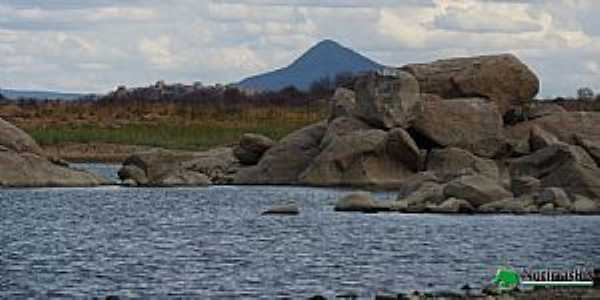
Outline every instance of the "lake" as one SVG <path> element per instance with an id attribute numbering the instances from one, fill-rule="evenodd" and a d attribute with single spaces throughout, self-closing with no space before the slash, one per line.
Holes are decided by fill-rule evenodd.
<path id="1" fill-rule="evenodd" d="M 304 298 L 317 295 L 331 296 L 343 294 L 371 297 L 376 293 L 457 290 L 466 283 L 475 288 L 488 284 L 499 266 L 563 269 L 578 267 L 590 268 L 600 266 L 600 216 L 435 215 L 382 213 L 376 214 L 337 213 L 332 210 L 335 200 L 350 190 L 285 187 L 130 188 L 110 186 L 97 188 L 13 189 L 0 190 L 0 298 L 17 296 L 66 297 L 119 295 L 124 296 L 170 295 L 209 298 L 258 298 L 271 299 L 281 297 Z M 297 216 L 261 216 L 261 212 L 273 205 L 291 202 L 296 202 L 302 212 Z M 114 177 L 115 166 L 84 166 Z M 380 193 L 376 196 L 382 200 L 394 199 L 394 194 Z"/>

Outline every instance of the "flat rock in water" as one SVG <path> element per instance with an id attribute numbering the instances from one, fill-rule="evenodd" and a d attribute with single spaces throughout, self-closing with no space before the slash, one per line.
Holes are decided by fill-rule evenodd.
<path id="1" fill-rule="evenodd" d="M 298 215 L 300 212 L 298 207 L 294 204 L 287 204 L 289 205 L 284 205 L 274 206 L 266 210 L 261 214 L 263 215 Z"/>
<path id="2" fill-rule="evenodd" d="M 377 212 L 379 209 L 379 205 L 375 201 L 371 195 L 367 193 L 354 193 L 345 196 L 338 200 L 334 208 L 335 211 L 350 212 L 367 212 L 365 213 Z"/>

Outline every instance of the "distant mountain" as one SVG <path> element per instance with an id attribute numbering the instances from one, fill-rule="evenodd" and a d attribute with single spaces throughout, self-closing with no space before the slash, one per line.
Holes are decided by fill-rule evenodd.
<path id="1" fill-rule="evenodd" d="M 236 84 L 238 86 L 249 89 L 258 90 L 271 90 L 276 91 L 288 86 L 294 86 L 301 90 L 308 90 L 313 82 L 322 78 L 327 77 L 334 78 L 338 73 L 349 72 L 355 73 L 374 70 L 381 69 L 383 66 L 358 53 L 331 40 L 324 40 L 315 45 L 290 65 L 284 68 L 263 74 L 250 77 Z"/>
<path id="2" fill-rule="evenodd" d="M 16 100 L 21 98 L 28 99 L 45 100 L 43 99 L 62 100 L 74 100 L 87 95 L 88 94 L 71 93 L 67 93 L 48 91 L 32 91 L 22 90 L 4 89 L 0 89 L 0 94 L 6 98 Z"/>

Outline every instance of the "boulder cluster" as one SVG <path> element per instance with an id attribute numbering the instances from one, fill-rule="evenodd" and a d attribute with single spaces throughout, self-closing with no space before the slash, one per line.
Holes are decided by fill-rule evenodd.
<path id="1" fill-rule="evenodd" d="M 20 129 L 0 118 L 0 187 L 70 187 L 95 186 L 109 184 L 107 180 L 94 174 L 69 168 L 67 163 L 59 159 L 48 157 L 34 140 L 27 134 Z"/>
<path id="2" fill-rule="evenodd" d="M 183 157 L 165 151 L 133 155 L 125 162 L 120 174 L 122 179 L 131 184 L 144 185 L 256 184 L 281 185 L 344 186 L 398 191 L 398 198 L 388 209 L 410 212 L 420 212 L 559 213 L 563 212 L 594 213 L 600 210 L 600 112 L 568 112 L 561 108 L 534 104 L 532 100 L 539 90 L 539 81 L 535 74 L 515 56 L 507 54 L 443 60 L 425 64 L 416 64 L 367 74 L 359 78 L 352 89 L 339 88 L 331 100 L 330 116 L 326 120 L 301 129 L 276 142 L 262 136 L 251 134 L 244 135 L 237 147 L 192 154 Z M 510 123 L 504 120 L 518 111 L 523 117 Z"/>

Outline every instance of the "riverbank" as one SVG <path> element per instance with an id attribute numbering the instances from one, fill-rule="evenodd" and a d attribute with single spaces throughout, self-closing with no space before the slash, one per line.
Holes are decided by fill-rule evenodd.
<path id="1" fill-rule="evenodd" d="M 542 288 L 526 291 L 520 291 L 498 294 L 488 294 L 484 293 L 470 294 L 470 290 L 462 294 L 450 292 L 426 293 L 415 292 L 411 294 L 385 295 L 376 295 L 375 300 L 390 300 L 395 299 L 418 300 L 441 299 L 468 300 L 535 300 L 540 299 L 551 300 L 558 299 L 562 300 L 589 299 L 600 299 L 600 290 L 597 286 L 593 288 Z M 318 296 L 311 299 L 327 299 Z M 341 298 L 342 299 L 357 299 L 351 297 Z"/>

